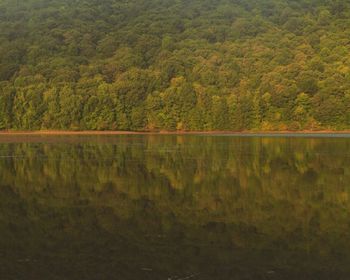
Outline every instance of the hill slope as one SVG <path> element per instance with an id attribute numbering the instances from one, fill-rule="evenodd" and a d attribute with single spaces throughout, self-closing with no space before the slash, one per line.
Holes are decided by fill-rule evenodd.
<path id="1" fill-rule="evenodd" d="M 144 129 L 195 130 L 228 130 L 257 129 L 261 130 L 342 129 L 350 128 L 350 5 L 348 1 L 334 0 L 102 0 L 2 0 L 0 4 L 0 129 L 43 129 L 140 130 Z"/>

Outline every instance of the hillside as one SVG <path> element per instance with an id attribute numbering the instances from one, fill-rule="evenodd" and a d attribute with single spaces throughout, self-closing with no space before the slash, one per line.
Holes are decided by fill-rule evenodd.
<path id="1" fill-rule="evenodd" d="M 341 130 L 350 128 L 350 2 L 340 0 L 115 0 L 0 0 L 0 129 L 137 130 L 287 130 L 326 129 Z"/>

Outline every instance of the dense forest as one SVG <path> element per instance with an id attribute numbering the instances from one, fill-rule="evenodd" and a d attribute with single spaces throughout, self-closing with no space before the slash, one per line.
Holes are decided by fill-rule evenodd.
<path id="1" fill-rule="evenodd" d="M 350 2 L 341 0 L 83 0 L 0 0 L 0 129 L 139 130 L 260 130 L 350 129 Z"/>

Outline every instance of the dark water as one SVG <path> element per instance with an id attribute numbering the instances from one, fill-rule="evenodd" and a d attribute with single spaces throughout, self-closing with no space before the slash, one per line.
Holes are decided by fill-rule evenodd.
<path id="1" fill-rule="evenodd" d="M 165 279 L 220 279 L 350 279 L 350 138 L 270 137 L 188 136 L 122 136 L 10 137 L 0 136 L 0 279 Z"/>

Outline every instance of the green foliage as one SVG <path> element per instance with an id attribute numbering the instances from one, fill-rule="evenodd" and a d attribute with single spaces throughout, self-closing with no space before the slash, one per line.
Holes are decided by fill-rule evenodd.
<path id="1" fill-rule="evenodd" d="M 37 0 L 17 1 L 3 0 L 0 6 L 0 129 L 61 129 L 126 130 L 162 129 L 175 130 L 273 130 L 296 129 L 349 129 L 350 60 L 348 39 L 350 35 L 350 4 L 345 1 L 303 0 L 231 1 L 222 0 L 158 1 L 129 0 L 123 2 L 116 0 L 97 1 Z"/>

